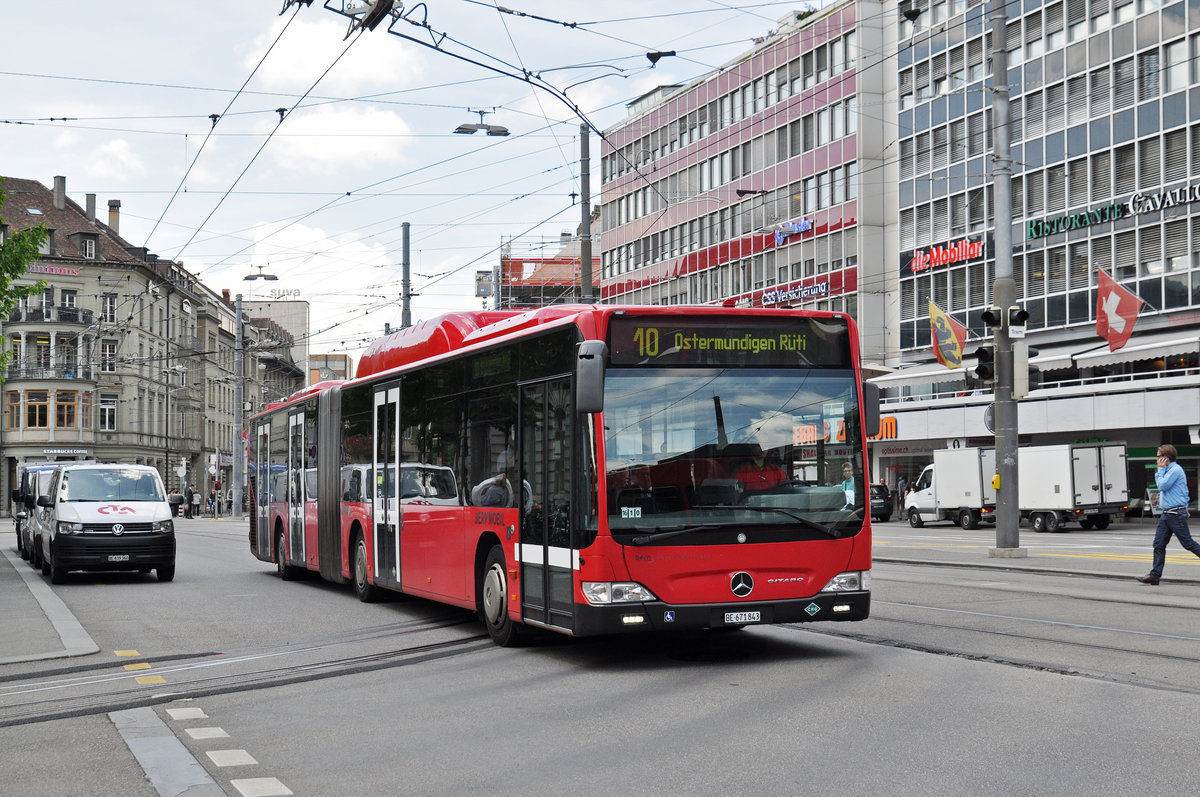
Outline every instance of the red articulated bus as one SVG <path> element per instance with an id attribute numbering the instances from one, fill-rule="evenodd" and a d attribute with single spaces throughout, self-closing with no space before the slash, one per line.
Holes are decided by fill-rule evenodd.
<path id="1" fill-rule="evenodd" d="M 353 380 L 314 384 L 250 419 L 251 550 L 288 580 L 306 568 L 333 582 L 351 582 L 360 600 L 371 601 L 391 590 L 476 610 L 497 644 L 514 645 L 534 627 L 578 636 L 652 630 L 739 627 L 752 624 L 864 619 L 869 615 L 871 540 L 864 442 L 878 427 L 878 393 L 860 379 L 857 330 L 850 316 L 838 313 L 710 307 L 559 306 L 533 310 L 449 314 L 391 334 L 369 347 Z"/>

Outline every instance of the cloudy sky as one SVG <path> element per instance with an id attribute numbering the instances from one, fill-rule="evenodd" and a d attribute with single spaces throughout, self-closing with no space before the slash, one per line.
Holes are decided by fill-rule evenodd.
<path id="1" fill-rule="evenodd" d="M 61 0 L 55 4 L 4 2 L 0 18 L 5 33 L 0 68 L 0 173 L 52 184 L 54 175 L 66 175 L 68 195 L 82 205 L 86 193 L 96 193 L 102 219 L 109 199 L 120 199 L 122 237 L 163 257 L 179 260 L 212 288 L 264 299 L 271 290 L 295 292 L 312 306 L 313 350 L 356 354 L 389 323 L 399 326 L 401 223 L 410 222 L 414 321 L 481 304 L 473 295 L 474 273 L 494 266 L 503 239 L 515 238 L 514 251 L 531 252 L 579 224 L 579 119 L 561 93 L 601 130 L 620 122 L 630 100 L 660 84 L 688 81 L 734 58 L 776 27 L 778 18 L 808 3 L 687 0 L 580 2 L 533 0 L 434 0 L 406 6 L 407 19 L 345 38 L 348 20 L 319 1 L 282 10 L 283 0 L 176 2 Z M 509 137 L 452 134 L 457 125 L 481 120 L 472 110 L 487 110 L 483 122 L 508 127 Z M 600 140 L 592 136 L 592 193 L 598 204 Z M 524 73 L 557 88 L 560 97 L 510 75 Z M 651 69 L 647 51 L 677 51 Z M 279 276 L 277 283 L 242 279 L 259 270 Z"/>

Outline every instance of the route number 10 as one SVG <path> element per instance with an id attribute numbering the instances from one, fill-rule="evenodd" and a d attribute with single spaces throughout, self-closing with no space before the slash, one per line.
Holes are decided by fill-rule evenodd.
<path id="1" fill-rule="evenodd" d="M 659 353 L 659 331 L 655 328 L 648 328 L 640 327 L 635 330 L 634 336 L 634 340 L 638 347 L 638 355 L 644 357 L 656 357 Z"/>

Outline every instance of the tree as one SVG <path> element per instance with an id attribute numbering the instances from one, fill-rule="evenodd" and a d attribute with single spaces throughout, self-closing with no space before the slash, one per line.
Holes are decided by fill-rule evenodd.
<path id="1" fill-rule="evenodd" d="M 13 231 L 7 239 L 0 242 L 0 319 L 6 318 L 23 298 L 40 294 L 45 290 L 46 282 L 40 280 L 30 285 L 17 285 L 16 280 L 27 277 L 27 266 L 38 259 L 40 247 L 49 236 L 44 224 L 39 224 L 35 226 Z M 3 382 L 3 370 L 11 359 L 12 354 L 6 340 L 0 343 L 0 382 Z M 6 196 L 2 189 L 4 179 L 0 177 L 0 210 L 4 207 Z M 0 225 L 4 224 L 4 218 L 0 216 Z"/>

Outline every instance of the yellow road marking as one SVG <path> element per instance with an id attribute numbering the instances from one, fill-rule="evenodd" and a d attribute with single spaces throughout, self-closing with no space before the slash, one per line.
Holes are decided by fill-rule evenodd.
<path id="1" fill-rule="evenodd" d="M 113 654 L 119 657 L 136 657 L 140 655 L 137 650 L 116 650 Z"/>
<path id="2" fill-rule="evenodd" d="M 139 684 L 146 685 L 151 685 L 164 684 L 166 683 L 165 679 L 160 676 L 155 675 L 153 676 L 142 676 L 135 679 Z"/>
<path id="3" fill-rule="evenodd" d="M 151 668 L 151 664 L 144 662 L 135 663 L 124 665 L 124 669 L 128 671 L 146 670 Z"/>

